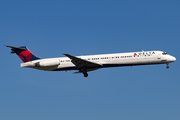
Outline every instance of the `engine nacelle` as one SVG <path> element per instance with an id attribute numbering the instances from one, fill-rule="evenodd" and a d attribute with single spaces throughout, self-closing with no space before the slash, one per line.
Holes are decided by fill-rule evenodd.
<path id="1" fill-rule="evenodd" d="M 45 61 L 42 61 L 35 63 L 35 66 L 38 67 L 46 67 L 57 66 L 61 63 L 60 62 L 59 60 L 49 60 Z"/>

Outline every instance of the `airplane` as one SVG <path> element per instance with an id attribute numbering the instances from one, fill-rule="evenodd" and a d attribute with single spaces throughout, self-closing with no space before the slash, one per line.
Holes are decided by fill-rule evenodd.
<path id="1" fill-rule="evenodd" d="M 32 68 L 40 70 L 49 71 L 61 71 L 76 70 L 78 71 L 74 73 L 83 73 L 84 77 L 88 77 L 88 73 L 87 72 L 95 70 L 102 68 L 113 67 L 133 66 L 142 65 L 162 64 L 166 64 L 168 66 L 165 68 L 169 68 L 169 63 L 176 61 L 176 58 L 162 51 L 147 51 L 135 52 L 121 53 L 107 54 L 91 55 L 79 56 L 75 56 L 68 54 L 63 54 L 67 57 L 52 58 L 48 58 L 44 59 L 37 57 L 32 53 L 30 52 L 26 46 L 19 47 L 15 47 L 6 45 L 4 46 L 11 48 L 11 53 L 16 53 L 19 57 L 24 63 L 21 63 L 21 67 Z"/>

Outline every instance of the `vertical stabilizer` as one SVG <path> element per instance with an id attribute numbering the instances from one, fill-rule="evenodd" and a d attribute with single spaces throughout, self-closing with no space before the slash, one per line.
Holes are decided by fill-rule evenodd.
<path id="1" fill-rule="evenodd" d="M 11 51 L 12 49 L 11 53 L 16 53 L 20 59 L 24 62 L 27 62 L 39 59 L 41 58 L 37 57 L 27 49 L 28 48 L 24 46 L 20 47 L 6 46 L 8 45 L 5 46 L 8 47 L 12 48 Z"/>

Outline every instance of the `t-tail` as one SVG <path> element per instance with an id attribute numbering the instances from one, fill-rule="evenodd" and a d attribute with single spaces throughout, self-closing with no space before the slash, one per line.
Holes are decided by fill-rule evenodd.
<path id="1" fill-rule="evenodd" d="M 13 48 L 10 50 L 12 50 L 11 53 L 16 53 L 23 62 L 27 62 L 39 59 L 41 58 L 34 56 L 36 55 L 32 55 L 34 54 L 30 52 L 27 47 L 24 46 L 20 47 L 16 47 L 4 45 L 7 47 Z"/>

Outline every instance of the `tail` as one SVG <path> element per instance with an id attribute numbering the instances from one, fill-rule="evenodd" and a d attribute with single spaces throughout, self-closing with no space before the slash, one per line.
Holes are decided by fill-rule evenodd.
<path id="1" fill-rule="evenodd" d="M 23 62 L 27 62 L 39 59 L 41 58 L 39 58 L 34 55 L 32 55 L 34 54 L 30 52 L 27 48 L 27 47 L 24 46 L 20 47 L 16 47 L 4 45 L 7 47 L 13 48 L 10 50 L 12 50 L 11 53 L 16 53 Z"/>

